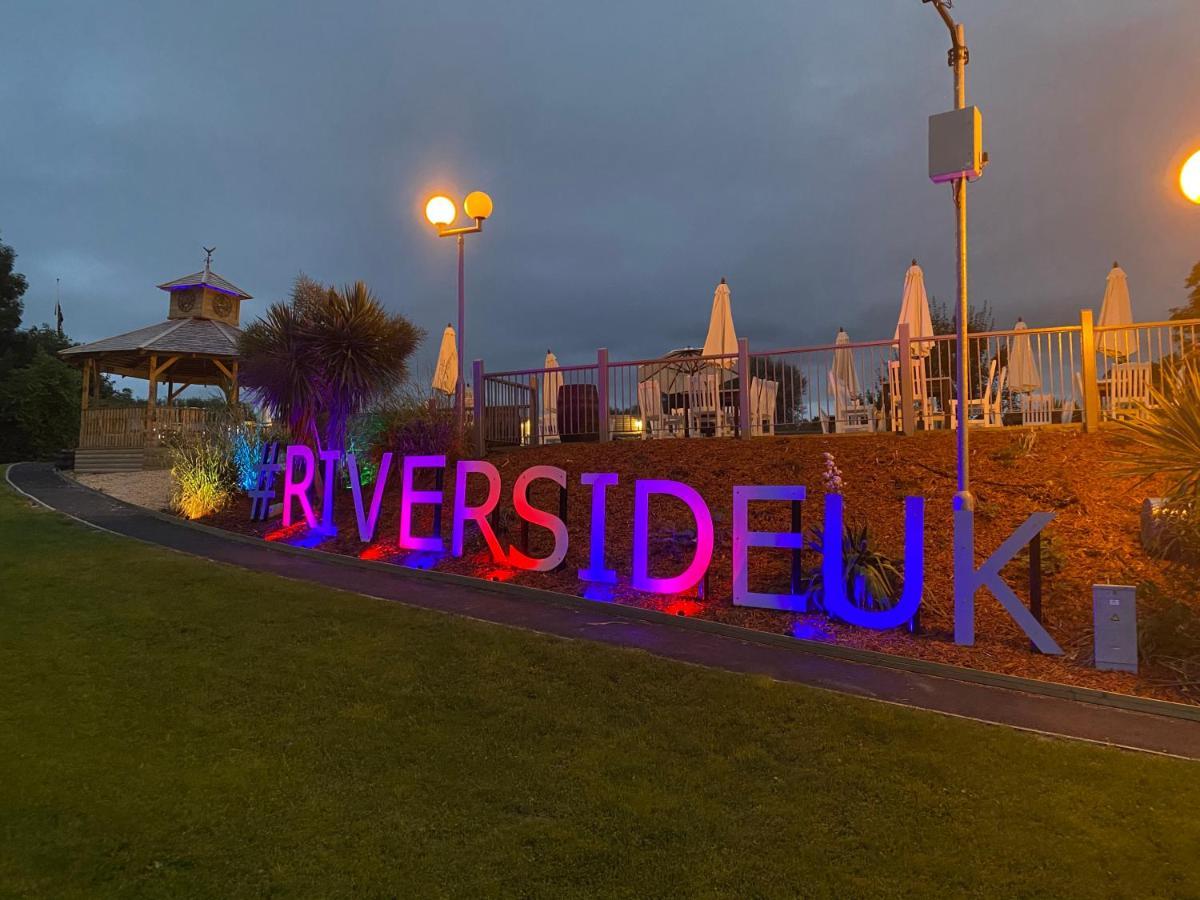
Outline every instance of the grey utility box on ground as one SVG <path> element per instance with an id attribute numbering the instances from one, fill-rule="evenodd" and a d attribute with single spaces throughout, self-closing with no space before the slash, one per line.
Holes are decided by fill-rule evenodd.
<path id="1" fill-rule="evenodd" d="M 1131 586 L 1107 585 L 1093 585 L 1093 592 L 1095 659 L 1096 669 L 1137 672 L 1137 637 L 1135 588 Z"/>
<path id="2" fill-rule="evenodd" d="M 978 178 L 983 169 L 982 132 L 982 118 L 978 108 L 973 106 L 936 115 L 929 117 L 929 177 L 936 184 L 964 178 L 971 180 Z"/>

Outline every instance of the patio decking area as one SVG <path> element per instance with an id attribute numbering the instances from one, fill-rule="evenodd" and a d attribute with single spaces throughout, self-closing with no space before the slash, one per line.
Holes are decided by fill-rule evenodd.
<path id="1" fill-rule="evenodd" d="M 895 339 L 766 350 L 755 349 L 745 337 L 738 341 L 738 353 L 704 355 L 700 350 L 680 350 L 661 358 L 617 361 L 602 347 L 588 363 L 489 373 L 483 360 L 474 361 L 474 438 L 480 450 L 558 442 L 799 434 L 912 433 L 923 430 L 957 427 L 957 347 L 955 335 L 911 335 L 902 323 Z M 968 340 L 969 371 L 968 422 L 973 427 L 993 428 L 1074 425 L 1091 431 L 1105 422 L 1144 415 L 1156 392 L 1168 390 L 1172 364 L 1196 352 L 1200 319 L 1095 326 L 1091 310 L 1083 310 L 1078 324 L 972 333 Z"/>

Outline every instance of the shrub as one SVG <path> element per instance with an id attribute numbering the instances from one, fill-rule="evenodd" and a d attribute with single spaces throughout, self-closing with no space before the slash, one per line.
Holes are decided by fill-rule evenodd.
<path id="1" fill-rule="evenodd" d="M 221 510 L 234 499 L 239 490 L 239 475 L 228 431 L 218 429 L 200 436 L 181 439 L 169 448 L 172 480 L 171 508 L 188 519 L 197 519 Z"/>

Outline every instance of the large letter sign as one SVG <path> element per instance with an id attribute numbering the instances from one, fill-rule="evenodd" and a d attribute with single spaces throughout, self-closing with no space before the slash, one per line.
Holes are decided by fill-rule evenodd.
<path id="1" fill-rule="evenodd" d="M 1042 653 L 1058 655 L 1063 652 L 1046 630 L 1033 616 L 1000 575 L 1000 570 L 1053 519 L 1053 513 L 1034 513 L 976 570 L 974 563 L 974 531 L 973 510 L 957 507 L 954 512 L 954 616 L 955 642 L 964 645 L 974 645 L 974 597 L 980 588 L 987 587 Z"/>
<path id="2" fill-rule="evenodd" d="M 714 523 L 704 499 L 693 487 L 675 480 L 637 480 L 634 484 L 630 588 L 644 593 L 678 594 L 691 590 L 706 576 L 714 553 Z M 475 522 L 496 565 L 537 572 L 557 571 L 568 557 L 570 534 L 561 507 L 556 514 L 533 506 L 528 496 L 532 482 L 548 478 L 565 493 L 568 475 L 562 467 L 540 465 L 524 469 L 512 484 L 512 503 L 517 516 L 529 525 L 549 530 L 553 545 L 546 557 L 533 557 L 525 544 L 504 549 L 488 518 L 499 505 L 503 485 L 497 467 L 484 460 L 460 460 L 456 465 L 450 545 L 452 555 L 463 557 L 467 522 Z M 844 499 L 840 494 L 825 494 L 821 579 L 824 611 L 853 626 L 875 629 L 899 628 L 913 621 L 923 599 L 925 564 L 924 498 L 905 497 L 904 575 L 899 598 L 890 609 L 872 609 L 855 595 L 859 586 L 846 583 Z M 975 566 L 973 511 L 955 501 L 953 549 L 954 642 L 968 646 L 975 642 L 975 595 L 987 587 L 1043 654 L 1062 654 L 1062 650 L 1000 575 L 1001 569 L 1053 519 L 1052 512 L 1031 515 L 980 567 Z M 283 526 L 292 527 L 297 502 L 304 522 L 320 539 L 333 530 L 337 463 L 345 459 L 359 538 L 369 544 L 377 528 L 394 454 L 385 451 L 367 504 L 355 454 L 288 445 L 284 465 Z M 804 485 L 739 486 L 732 489 L 732 604 L 793 612 L 807 611 L 812 594 L 757 592 L 750 589 L 750 551 L 754 548 L 785 550 L 793 553 L 793 578 L 799 574 L 799 554 L 806 546 L 801 531 L 755 531 L 750 528 L 751 503 L 784 502 L 793 504 L 794 523 L 798 522 L 798 505 L 807 499 Z M 650 504 L 656 494 L 685 503 L 696 524 L 695 552 L 683 571 L 663 578 L 650 575 Z M 413 507 L 443 503 L 443 491 L 414 488 L 418 469 L 445 469 L 445 455 L 411 455 L 403 457 L 400 493 L 398 546 L 404 550 L 441 553 L 445 550 L 439 524 L 431 535 L 414 535 Z M 589 541 L 586 566 L 576 569 L 580 581 L 603 585 L 618 585 L 618 572 L 605 561 L 608 490 L 620 483 L 617 472 L 584 472 L 579 483 L 591 488 Z M 467 490 L 472 475 L 483 476 L 488 486 L 482 503 L 469 506 Z M 311 497 L 319 475 L 324 497 L 318 517 Z M 247 493 L 260 506 L 275 496 L 262 488 Z M 416 565 L 411 554 L 401 564 Z M 440 523 L 442 510 L 439 506 L 434 523 Z M 613 594 L 607 587 L 592 593 Z"/>
<path id="3" fill-rule="evenodd" d="M 445 455 L 424 455 L 422 456 L 406 456 L 403 467 L 398 546 L 403 549 L 439 553 L 444 551 L 444 545 L 440 534 L 429 537 L 418 537 L 413 534 L 412 525 L 412 509 L 414 505 L 421 504 L 439 505 L 443 502 L 442 491 L 416 490 L 413 485 L 415 470 L 419 468 L 444 468 L 446 464 Z"/>
<path id="4" fill-rule="evenodd" d="M 924 529 L 923 516 L 924 500 L 920 497 L 907 497 L 905 501 L 905 543 L 904 582 L 899 602 L 891 609 L 875 611 L 856 606 L 847 594 L 843 553 L 843 496 L 838 494 L 826 494 L 825 499 L 822 576 L 824 602 L 828 612 L 851 625 L 876 629 L 895 628 L 911 620 L 919 608 L 923 593 L 923 549 Z"/>
<path id="5" fill-rule="evenodd" d="M 714 541 L 711 514 L 703 499 L 695 489 L 680 482 L 668 480 L 637 480 L 635 484 L 635 499 L 632 572 L 632 585 L 636 590 L 659 593 L 680 593 L 691 588 L 701 580 L 711 561 Z M 686 569 L 677 576 L 666 578 L 654 578 L 649 575 L 649 501 L 652 494 L 666 494 L 681 500 L 689 507 L 697 526 L 696 550 L 693 559 Z"/>
<path id="6" fill-rule="evenodd" d="M 527 493 L 530 482 L 538 478 L 547 478 L 565 490 L 567 475 L 564 469 L 551 466 L 534 466 L 525 470 L 516 480 L 513 487 L 513 504 L 518 515 L 533 525 L 544 527 L 551 532 L 554 538 L 554 548 L 546 558 L 536 559 L 527 555 L 516 547 L 510 547 L 509 562 L 517 568 L 542 572 L 550 571 L 557 567 L 565 557 L 568 547 L 568 534 L 566 524 L 557 516 L 535 508 L 528 501 Z"/>
<path id="7" fill-rule="evenodd" d="M 304 445 L 289 445 L 286 452 L 285 465 L 285 477 L 283 503 L 283 524 L 286 529 L 293 524 L 292 509 L 292 499 L 298 500 L 307 527 L 314 530 L 317 526 L 317 520 L 307 493 L 313 482 L 315 470 L 315 458 L 312 450 Z M 297 459 L 303 463 L 303 474 L 298 481 L 294 476 L 294 463 Z"/>
<path id="8" fill-rule="evenodd" d="M 392 452 L 383 452 L 372 495 L 369 511 L 364 515 L 362 490 L 356 456 L 352 452 L 345 455 L 360 540 L 366 543 L 372 540 L 377 523 L 387 476 L 393 456 Z"/>
<path id="9" fill-rule="evenodd" d="M 604 584 L 617 584 L 617 574 L 615 570 L 607 568 L 605 564 L 606 489 L 610 486 L 618 483 L 618 475 L 614 473 L 582 473 L 580 483 L 592 486 L 592 508 L 589 553 L 589 565 L 587 569 L 579 569 L 577 574 L 580 580 Z"/>
<path id="10" fill-rule="evenodd" d="M 748 571 L 750 547 L 760 547 L 799 550 L 803 549 L 803 533 L 749 531 L 749 502 L 754 501 L 803 501 L 806 496 L 805 486 L 735 486 L 733 490 L 732 585 L 732 602 L 736 605 L 754 606 L 763 608 L 803 612 L 807 610 L 807 595 L 750 592 Z"/>
<path id="11" fill-rule="evenodd" d="M 497 469 L 490 463 L 480 460 L 463 460 L 458 463 L 456 469 L 454 508 L 451 543 L 451 553 L 458 558 L 463 555 L 465 521 L 472 520 L 477 524 L 494 559 L 502 564 L 507 558 L 486 518 L 494 510 L 500 498 L 501 480 Z M 475 507 L 467 507 L 466 492 L 468 476 L 473 473 L 483 474 L 488 480 L 488 494 L 482 505 Z"/>

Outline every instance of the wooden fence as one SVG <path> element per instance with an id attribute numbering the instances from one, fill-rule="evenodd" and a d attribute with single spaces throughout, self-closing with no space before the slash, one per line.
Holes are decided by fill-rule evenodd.
<path id="1" fill-rule="evenodd" d="M 147 422 L 147 407 L 88 408 L 82 412 L 78 449 L 140 449 L 160 446 L 172 437 L 190 434 L 201 434 L 222 419 L 222 413 L 201 408 L 173 407 L 158 407 L 153 411 L 153 421 Z"/>

